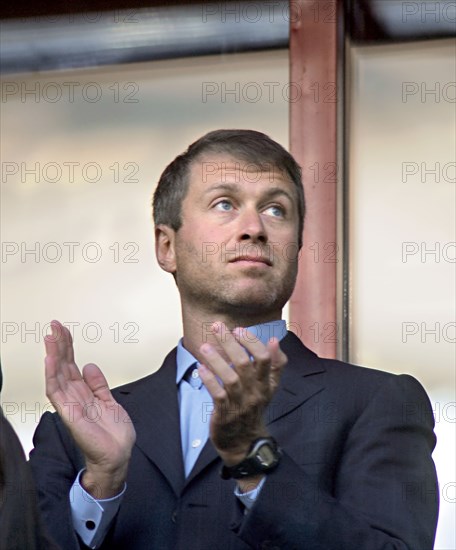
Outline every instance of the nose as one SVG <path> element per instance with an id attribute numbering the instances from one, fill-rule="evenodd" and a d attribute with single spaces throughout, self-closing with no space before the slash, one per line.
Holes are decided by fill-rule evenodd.
<path id="1" fill-rule="evenodd" d="M 256 209 L 250 208 L 242 212 L 241 213 L 238 220 L 239 224 L 239 241 L 245 241 L 250 240 L 254 242 L 267 243 L 267 233 L 263 221 L 259 212 Z"/>

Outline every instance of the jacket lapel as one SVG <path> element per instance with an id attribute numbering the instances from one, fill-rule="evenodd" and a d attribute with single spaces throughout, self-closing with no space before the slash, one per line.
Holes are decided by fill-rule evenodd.
<path id="1" fill-rule="evenodd" d="M 269 405 L 265 412 L 265 416 L 266 424 L 269 425 L 277 421 L 284 416 L 291 413 L 298 407 L 313 396 L 323 390 L 324 386 L 320 377 L 314 376 L 325 372 L 323 361 L 314 353 L 304 346 L 297 336 L 290 332 L 287 335 L 281 342 L 281 347 L 288 358 L 288 363 L 285 367 L 281 377 L 280 384 Z"/>
<path id="2" fill-rule="evenodd" d="M 185 480 L 181 443 L 178 401 L 178 394 L 176 386 L 176 349 L 173 349 L 166 358 L 161 368 L 154 374 L 118 389 L 115 393 L 121 395 L 120 400 L 131 416 L 135 426 L 137 436 L 136 445 L 160 470 L 167 479 L 177 496 L 181 493 Z"/>
<path id="3" fill-rule="evenodd" d="M 203 470 L 210 464 L 215 460 L 218 459 L 218 455 L 210 439 L 209 438 L 199 455 L 193 468 L 185 482 L 186 487 L 202 470 Z"/>

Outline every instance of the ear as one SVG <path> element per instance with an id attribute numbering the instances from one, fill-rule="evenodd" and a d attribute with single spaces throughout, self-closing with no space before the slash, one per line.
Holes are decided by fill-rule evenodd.
<path id="1" fill-rule="evenodd" d="M 155 227 L 155 249 L 157 261 L 162 269 L 169 273 L 174 274 L 176 270 L 175 251 L 175 230 L 166 225 L 159 225 Z"/>

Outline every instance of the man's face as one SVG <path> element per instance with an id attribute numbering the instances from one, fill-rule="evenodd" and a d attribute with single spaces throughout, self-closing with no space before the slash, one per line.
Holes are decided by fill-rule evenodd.
<path id="1" fill-rule="evenodd" d="M 182 225 L 175 235 L 176 279 L 183 304 L 203 307 L 205 311 L 227 315 L 239 320 L 260 317 L 268 320 L 280 317 L 282 307 L 290 297 L 296 281 L 298 248 L 298 223 L 297 196 L 293 183 L 275 167 L 262 172 L 258 166 L 224 155 L 210 155 L 194 162 L 190 171 L 189 188 L 182 205 Z"/>

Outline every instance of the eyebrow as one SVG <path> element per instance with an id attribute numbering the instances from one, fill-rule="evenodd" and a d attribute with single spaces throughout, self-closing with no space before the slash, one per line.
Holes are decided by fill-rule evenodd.
<path id="1" fill-rule="evenodd" d="M 207 189 L 206 189 L 204 193 L 205 195 L 210 193 L 219 191 L 232 192 L 237 192 L 242 191 L 242 185 L 235 183 L 230 184 L 224 183 L 218 183 L 220 184 L 215 184 Z M 293 203 L 293 199 L 289 193 L 283 189 L 279 187 L 268 188 L 264 198 L 269 199 L 278 196 L 282 196 L 286 197 L 289 201 Z"/>

